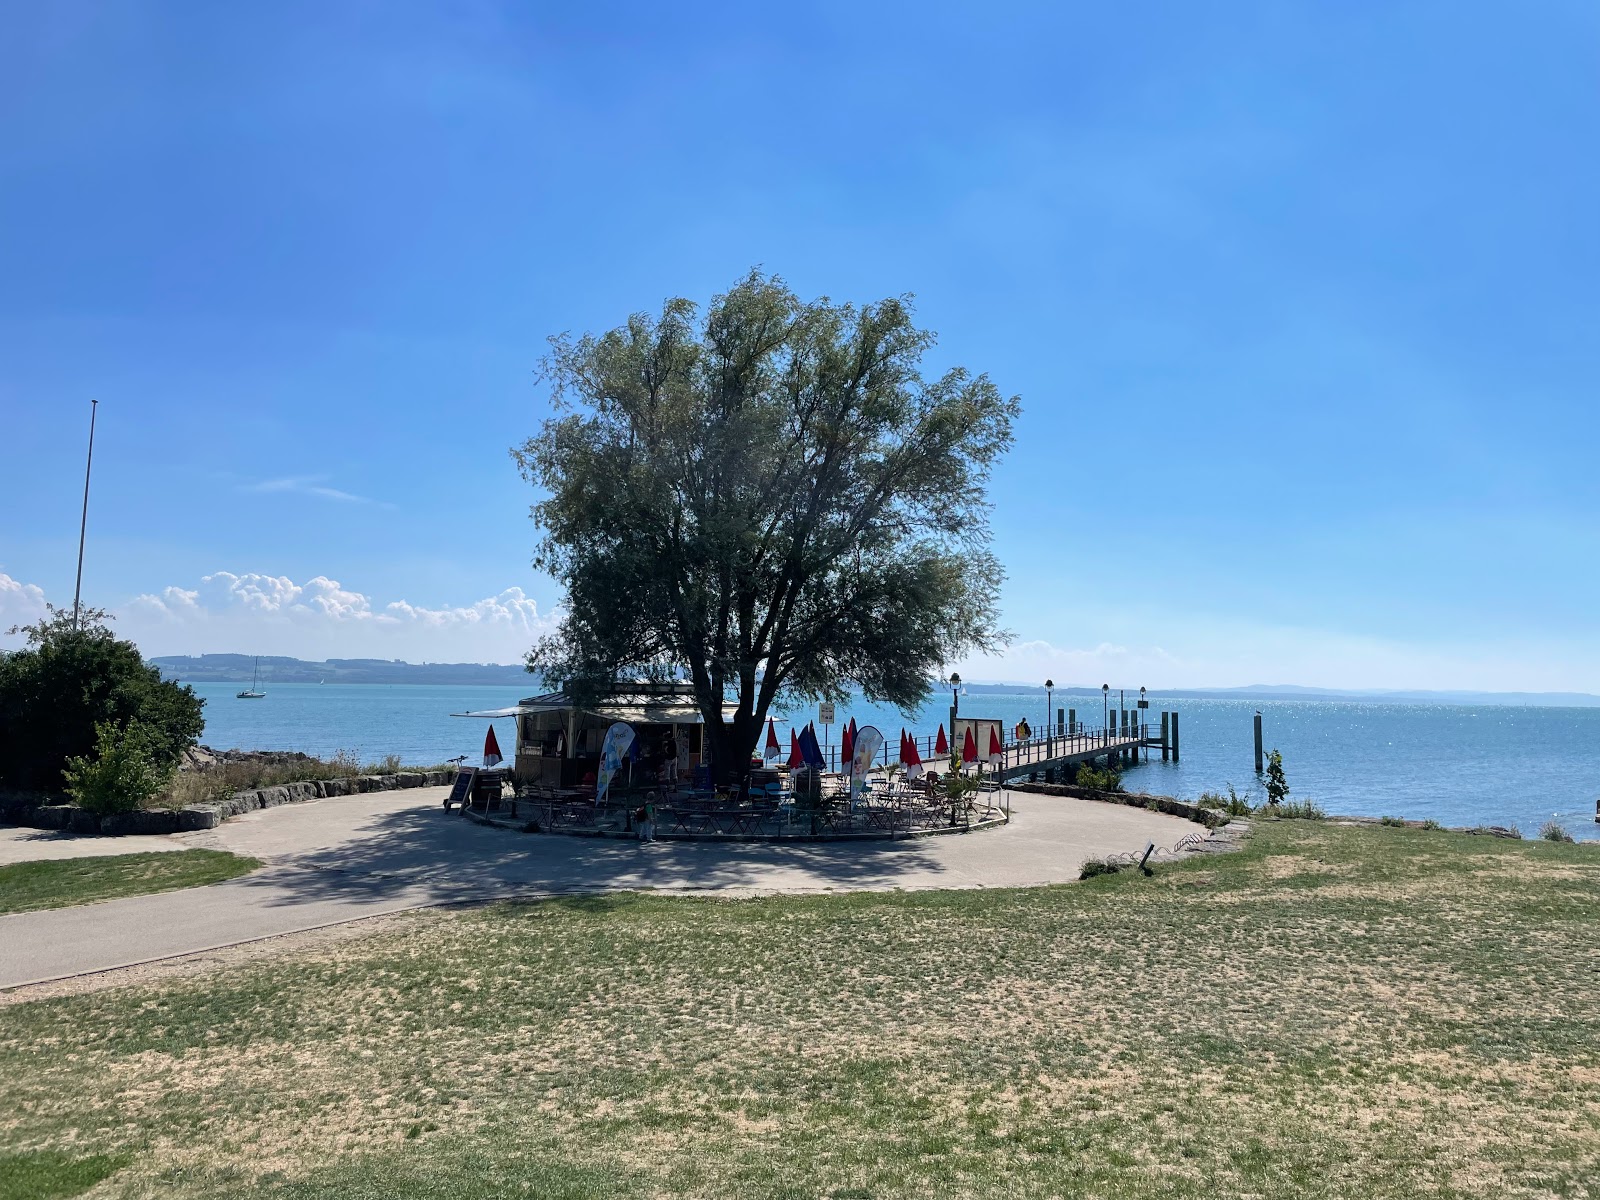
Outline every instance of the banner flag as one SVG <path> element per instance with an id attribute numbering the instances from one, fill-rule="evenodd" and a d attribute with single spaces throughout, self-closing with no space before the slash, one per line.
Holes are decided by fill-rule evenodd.
<path id="1" fill-rule="evenodd" d="M 867 725 L 856 731 L 853 740 L 853 754 L 851 762 L 850 792 L 852 804 L 866 785 L 868 773 L 884 743 L 883 734 L 875 726 Z"/>
<path id="2" fill-rule="evenodd" d="M 624 756 L 633 742 L 635 735 L 630 725 L 624 722 L 616 722 L 608 729 L 602 744 L 597 782 L 596 805 L 602 803 L 606 796 L 610 782 L 620 768 Z"/>

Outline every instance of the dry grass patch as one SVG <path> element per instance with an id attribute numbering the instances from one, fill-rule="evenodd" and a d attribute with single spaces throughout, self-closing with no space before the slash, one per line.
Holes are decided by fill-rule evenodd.
<path id="1" fill-rule="evenodd" d="M 1600 1172 L 1600 891 L 1587 847 L 1493 845 L 1463 835 L 1271 822 L 1241 854 L 1066 887 L 723 901 L 617 896 L 418 915 L 377 934 L 152 984 L 11 1006 L 0 1039 L 0 1126 L 8 1148 L 107 1154 L 127 1164 L 94 1193 L 105 1196 L 916 1196 L 1584 1196 Z M 1520 854 L 1536 856 L 1527 876 L 1506 884 Z"/>

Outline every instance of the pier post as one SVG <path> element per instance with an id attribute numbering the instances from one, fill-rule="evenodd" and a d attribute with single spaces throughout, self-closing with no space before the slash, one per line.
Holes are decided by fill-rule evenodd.
<path id="1" fill-rule="evenodd" d="M 1263 749 L 1263 725 L 1261 712 L 1257 711 L 1254 716 L 1254 757 L 1255 771 L 1258 775 L 1263 773 L 1264 766 Z"/>
<path id="2" fill-rule="evenodd" d="M 1180 760 L 1179 715 L 1178 711 L 1172 711 L 1171 716 L 1171 741 L 1172 761 L 1176 763 Z"/>
<path id="3" fill-rule="evenodd" d="M 1068 709 L 1068 736 L 1076 736 L 1077 730 L 1076 709 Z"/>
<path id="4" fill-rule="evenodd" d="M 1056 713 L 1056 736 L 1063 736 L 1065 732 L 1065 714 L 1066 710 L 1062 708 L 1057 708 Z"/>
<path id="5" fill-rule="evenodd" d="M 1162 711 L 1160 724 L 1161 758 L 1163 762 L 1169 761 L 1170 749 L 1169 712 Z"/>

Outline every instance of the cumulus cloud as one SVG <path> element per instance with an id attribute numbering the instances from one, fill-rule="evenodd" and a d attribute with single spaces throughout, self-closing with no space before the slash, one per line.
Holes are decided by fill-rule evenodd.
<path id="1" fill-rule="evenodd" d="M 46 614 L 46 599 L 43 590 L 36 585 L 23 583 L 0 571 L 0 636 L 4 636 L 4 631 L 17 625 L 33 623 Z"/>
<path id="2" fill-rule="evenodd" d="M 159 593 L 139 595 L 126 608 L 126 628 L 153 653 L 256 652 L 311 657 L 378 657 L 425 661 L 517 662 L 534 640 L 553 629 L 557 621 L 517 586 L 464 606 L 428 607 L 402 599 L 382 602 L 323 575 L 299 583 L 286 576 L 220 571 L 203 577 L 196 588 L 168 587 Z"/>

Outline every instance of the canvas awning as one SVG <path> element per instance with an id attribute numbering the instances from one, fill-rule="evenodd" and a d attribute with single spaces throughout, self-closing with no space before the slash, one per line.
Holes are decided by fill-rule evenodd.
<path id="1" fill-rule="evenodd" d="M 697 706 L 680 703 L 643 704 L 635 703 L 603 703 L 581 710 L 612 721 L 649 724 L 693 724 L 703 722 Z M 534 701 L 504 708 L 453 713 L 452 716 L 481 719 L 511 718 L 526 714 L 568 710 L 574 706 L 566 702 L 556 703 L 545 702 L 543 697 Z"/>

